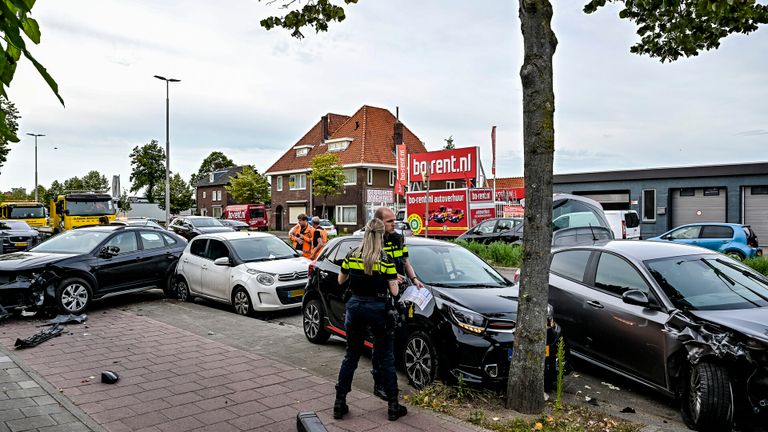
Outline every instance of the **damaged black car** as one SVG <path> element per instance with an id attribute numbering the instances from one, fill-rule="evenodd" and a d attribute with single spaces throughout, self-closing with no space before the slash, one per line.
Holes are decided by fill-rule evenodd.
<path id="1" fill-rule="evenodd" d="M 8 314 L 19 314 L 23 311 L 57 310 L 66 314 L 79 314 L 87 309 L 92 300 L 154 288 L 163 288 L 167 295 L 173 295 L 175 267 L 187 242 L 173 233 L 142 227 L 116 226 L 98 226 L 64 232 L 27 251 L 0 255 L 0 316 Z"/>
<path id="2" fill-rule="evenodd" d="M 668 243 L 627 241 L 608 241 L 596 245 L 560 248 L 553 251 L 550 266 L 550 303 L 554 306 L 556 320 L 561 325 L 571 355 L 653 388 L 678 400 L 683 420 L 692 429 L 702 431 L 730 431 L 735 427 L 746 429 L 754 425 L 764 425 L 768 417 L 768 279 L 740 262 L 703 248 Z"/>

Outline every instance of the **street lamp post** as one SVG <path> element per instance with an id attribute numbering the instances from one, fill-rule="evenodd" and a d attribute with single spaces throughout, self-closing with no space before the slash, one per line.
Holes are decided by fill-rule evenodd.
<path id="1" fill-rule="evenodd" d="M 45 136 L 44 134 L 27 133 L 27 135 L 32 136 L 35 138 L 35 181 L 34 190 L 35 202 L 38 202 L 38 170 L 37 153 L 38 155 L 37 148 L 37 138 Z"/>
<path id="2" fill-rule="evenodd" d="M 170 78 L 166 78 L 162 76 L 156 75 L 154 77 L 166 82 L 166 162 L 165 185 L 165 217 L 166 227 L 168 227 L 170 222 L 170 177 L 169 162 L 170 158 L 169 137 L 169 83 L 174 82 L 179 82 L 179 79 Z"/>

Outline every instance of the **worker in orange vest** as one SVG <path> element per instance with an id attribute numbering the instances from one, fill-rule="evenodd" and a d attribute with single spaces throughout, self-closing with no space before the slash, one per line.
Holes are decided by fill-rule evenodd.
<path id="1" fill-rule="evenodd" d="M 302 213 L 297 216 L 298 224 L 291 229 L 289 233 L 289 238 L 291 241 L 294 248 L 302 253 L 305 258 L 310 258 L 312 254 L 312 246 L 314 234 L 314 229 L 309 224 L 307 215 Z"/>
<path id="2" fill-rule="evenodd" d="M 320 225 L 320 218 L 316 216 L 312 218 L 312 227 L 314 231 L 312 244 L 313 246 L 312 248 L 311 259 L 316 259 L 322 251 L 325 245 L 328 241 L 327 231 Z"/>

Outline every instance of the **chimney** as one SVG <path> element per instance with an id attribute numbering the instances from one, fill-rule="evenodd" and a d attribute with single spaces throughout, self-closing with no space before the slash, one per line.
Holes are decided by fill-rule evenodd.
<path id="1" fill-rule="evenodd" d="M 325 115 L 321 117 L 323 141 L 327 140 L 330 136 L 329 131 L 329 120 L 328 115 Z"/>
<path id="2" fill-rule="evenodd" d="M 402 144 L 403 144 L 403 124 L 398 120 L 396 120 L 394 124 L 393 137 L 393 145 L 396 146 Z"/>

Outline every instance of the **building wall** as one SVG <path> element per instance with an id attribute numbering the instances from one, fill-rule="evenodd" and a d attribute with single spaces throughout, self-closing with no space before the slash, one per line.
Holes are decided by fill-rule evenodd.
<path id="1" fill-rule="evenodd" d="M 213 209 L 214 206 L 221 206 L 222 210 L 228 205 L 234 204 L 236 203 L 231 196 L 226 190 L 223 185 L 212 185 L 208 186 L 196 187 L 196 193 L 197 207 L 198 211 L 201 215 L 214 216 Z M 221 200 L 213 201 L 213 191 L 220 191 L 222 196 Z"/>
<path id="2" fill-rule="evenodd" d="M 557 183 L 553 185 L 554 192 L 569 193 L 583 193 L 616 190 L 628 190 L 631 202 L 637 202 L 637 204 L 631 204 L 627 208 L 635 210 L 642 216 L 642 191 L 646 189 L 656 189 L 656 197 L 657 214 L 655 222 L 642 222 L 641 227 L 642 238 L 646 238 L 659 235 L 673 228 L 671 224 L 672 217 L 671 212 L 672 207 L 671 190 L 685 188 L 725 187 L 727 193 L 726 202 L 726 222 L 733 223 L 742 223 L 743 219 L 742 210 L 742 186 L 760 186 L 768 184 L 768 172 L 764 175 L 730 176 L 695 178 L 657 179 L 639 180 L 568 183 Z M 658 211 L 660 207 L 665 208 L 667 214 L 659 215 Z"/>

